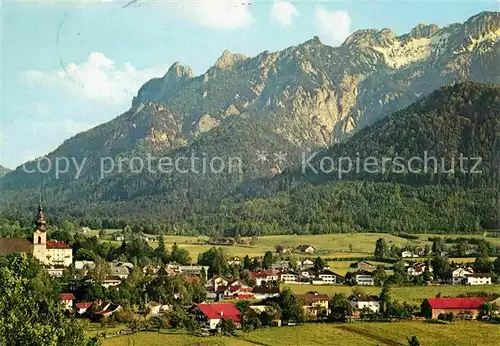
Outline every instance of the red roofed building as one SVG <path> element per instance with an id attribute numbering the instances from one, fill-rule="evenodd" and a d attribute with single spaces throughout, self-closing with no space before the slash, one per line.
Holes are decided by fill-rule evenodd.
<path id="1" fill-rule="evenodd" d="M 212 303 L 208 304 L 199 304 L 193 307 L 191 311 L 195 316 L 199 323 L 202 328 L 207 328 L 211 330 L 216 330 L 221 320 L 224 319 L 233 321 L 237 328 L 241 327 L 240 326 L 240 312 L 233 304 L 229 303 Z"/>
<path id="2" fill-rule="evenodd" d="M 421 305 L 421 310 L 425 317 L 435 319 L 441 314 L 453 313 L 455 315 L 465 315 L 466 318 L 476 318 L 479 313 L 479 309 L 481 305 L 488 301 L 487 298 L 479 297 L 468 297 L 466 298 L 431 298 L 425 299 Z"/>
<path id="3" fill-rule="evenodd" d="M 71 310 L 73 306 L 73 300 L 76 298 L 70 293 L 60 293 L 59 296 L 59 300 L 60 298 L 61 302 L 67 310 Z"/>

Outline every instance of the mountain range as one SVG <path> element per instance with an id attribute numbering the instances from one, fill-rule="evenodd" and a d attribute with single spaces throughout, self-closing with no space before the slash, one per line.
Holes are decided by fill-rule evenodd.
<path id="1" fill-rule="evenodd" d="M 498 187 L 498 122 L 500 70 L 500 12 L 483 12 L 459 23 L 440 28 L 435 25 L 419 25 L 400 37 L 389 29 L 356 31 L 339 47 L 326 46 L 316 37 L 299 45 L 276 52 L 264 52 L 252 58 L 226 51 L 205 74 L 195 76 L 190 68 L 175 62 L 163 77 L 150 80 L 141 87 L 129 110 L 115 119 L 72 137 L 47 156 L 53 168 L 57 157 L 66 157 L 84 165 L 81 171 L 72 165 L 65 174 L 28 174 L 20 167 L 2 177 L 2 213 L 11 218 L 24 219 L 27 208 L 37 200 L 41 187 L 48 206 L 53 205 L 55 219 L 66 217 L 85 222 L 105 218 L 113 227 L 135 218 L 170 220 L 183 223 L 193 215 L 216 215 L 229 199 L 237 204 L 250 197 L 268 197 L 300 182 L 322 184 L 333 180 L 325 175 L 305 175 L 297 168 L 302 154 L 319 152 L 318 159 L 327 154 L 338 157 L 362 151 L 362 156 L 403 154 L 416 155 L 426 151 L 448 157 L 461 153 L 483 156 L 486 173 L 476 178 L 440 174 L 421 177 L 348 175 L 348 179 L 358 179 L 417 185 L 444 184 L 473 189 Z M 102 174 L 103 157 L 114 161 L 135 157 L 145 158 L 148 154 L 157 157 L 220 157 L 224 163 L 237 156 L 241 161 L 241 169 L 230 172 L 200 174 L 192 172 L 180 174 L 143 170 L 139 174 L 130 169 Z M 489 208 L 497 206 L 488 201 L 478 223 L 488 228 L 496 223 Z M 37 160 L 26 164 L 27 170 L 36 170 Z M 494 190 L 487 193 L 496 202 Z M 156 168 L 159 159 L 152 159 Z"/>

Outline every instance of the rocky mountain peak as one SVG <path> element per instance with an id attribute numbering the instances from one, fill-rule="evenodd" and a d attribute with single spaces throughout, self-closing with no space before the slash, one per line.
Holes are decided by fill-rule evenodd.
<path id="1" fill-rule="evenodd" d="M 354 32 L 347 38 L 343 44 L 343 46 L 347 46 L 352 48 L 354 46 L 360 47 L 379 46 L 385 46 L 390 45 L 396 36 L 393 30 L 386 28 L 381 30 L 371 29 L 359 30 Z"/>
<path id="2" fill-rule="evenodd" d="M 249 57 L 243 54 L 237 54 L 233 53 L 228 50 L 224 50 L 223 54 L 218 58 L 214 66 L 220 69 L 231 69 L 234 65 L 236 62 L 245 60 Z"/>
<path id="3" fill-rule="evenodd" d="M 474 16 L 473 16 L 466 21 L 462 27 L 461 33 L 464 38 L 475 38 L 486 35 L 489 33 L 498 33 L 500 30 L 500 12 L 482 12 Z"/>
<path id="4" fill-rule="evenodd" d="M 414 39 L 426 38 L 430 38 L 432 36 L 439 30 L 439 26 L 432 24 L 428 25 L 424 24 L 420 23 L 422 24 L 419 24 L 410 31 L 410 37 Z"/>
<path id="5" fill-rule="evenodd" d="M 184 78 L 186 79 L 195 77 L 194 76 L 194 74 L 191 68 L 179 62 L 175 62 L 168 70 L 164 78 L 170 81 Z"/>

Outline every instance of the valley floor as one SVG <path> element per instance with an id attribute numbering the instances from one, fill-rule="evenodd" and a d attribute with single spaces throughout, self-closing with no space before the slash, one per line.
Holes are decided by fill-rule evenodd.
<path id="1" fill-rule="evenodd" d="M 363 345 L 386 345 L 393 346 L 408 345 L 407 337 L 417 336 L 421 344 L 427 346 L 450 346 L 454 345 L 467 346 L 482 346 L 497 345 L 500 329 L 500 325 L 487 324 L 475 321 L 457 322 L 447 325 L 426 323 L 422 321 L 414 321 L 410 322 L 380 323 L 315 324 L 308 324 L 292 327 L 286 327 L 266 328 L 248 333 L 239 333 L 237 337 L 200 337 L 167 331 L 158 333 L 154 332 L 143 332 L 130 336 L 121 336 L 107 339 L 103 342 L 103 346 L 127 346 L 131 345 L 150 346 L 170 345 L 183 346 L 249 346 L 253 345 L 270 346 L 326 346 L 336 345 L 340 346 Z"/>

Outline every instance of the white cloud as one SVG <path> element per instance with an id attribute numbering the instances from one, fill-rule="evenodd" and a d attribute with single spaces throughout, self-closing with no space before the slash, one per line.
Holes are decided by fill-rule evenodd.
<path id="1" fill-rule="evenodd" d="M 321 37 L 322 41 L 328 44 L 337 44 L 341 43 L 346 39 L 350 32 L 351 19 L 347 11 L 330 11 L 320 5 L 316 5 L 314 13 L 316 26 L 319 31 L 319 36 Z"/>
<path id="2" fill-rule="evenodd" d="M 196 0 L 182 1 L 179 2 L 180 13 L 186 18 L 201 25 L 217 29 L 234 29 L 249 26 L 254 22 L 254 18 L 250 10 L 250 1 L 234 0 L 213 0 L 209 1 L 203 0 Z"/>
<path id="3" fill-rule="evenodd" d="M 154 77 L 162 76 L 165 72 L 165 68 L 152 68 L 139 71 L 134 68 L 130 63 L 126 63 L 121 69 L 116 66 L 114 61 L 106 57 L 103 53 L 92 52 L 86 61 L 80 64 L 71 63 L 63 70 L 49 72 L 34 70 L 27 71 L 23 73 L 24 78 L 31 84 L 44 87 L 49 86 L 54 86 L 70 92 L 80 97 L 109 104 L 122 104 L 129 103 L 140 87 L 148 80 Z"/>
<path id="4" fill-rule="evenodd" d="M 299 14 L 298 10 L 292 3 L 280 0 L 276 0 L 273 5 L 271 9 L 270 18 L 271 16 L 271 22 L 274 22 L 278 24 L 283 28 L 291 26 L 293 21 Z"/>

